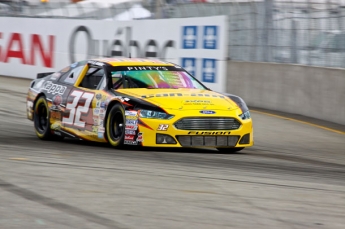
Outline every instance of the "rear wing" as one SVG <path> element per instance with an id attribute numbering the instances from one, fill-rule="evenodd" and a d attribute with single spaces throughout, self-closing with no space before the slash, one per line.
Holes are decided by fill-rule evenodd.
<path id="1" fill-rule="evenodd" d="M 36 79 L 44 78 L 44 77 L 52 74 L 55 72 L 47 72 L 45 73 L 38 73 Z"/>

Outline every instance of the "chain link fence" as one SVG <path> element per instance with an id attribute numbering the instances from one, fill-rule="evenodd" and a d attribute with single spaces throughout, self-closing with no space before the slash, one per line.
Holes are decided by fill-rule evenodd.
<path id="1" fill-rule="evenodd" d="M 186 0 L 151 0 L 137 1 L 133 0 L 116 4 L 102 4 L 93 2 L 86 4 L 88 0 L 77 4 L 57 3 L 50 2 L 46 4 L 32 5 L 27 5 L 18 1 L 15 5 L 0 3 L 0 6 L 7 5 L 10 9 L 3 6 L 0 10 L 0 16 L 55 18 L 64 18 L 108 20 L 127 20 L 116 16 L 126 13 L 128 18 L 136 19 L 151 18 L 179 18 L 224 15 L 228 15 L 229 24 L 228 45 L 228 55 L 230 59 L 241 61 L 287 63 L 317 66 L 345 68 L 345 0 L 214 0 L 214 2 L 204 2 L 204 0 L 197 0 L 193 2 Z M 145 17 L 142 12 L 146 12 Z"/>

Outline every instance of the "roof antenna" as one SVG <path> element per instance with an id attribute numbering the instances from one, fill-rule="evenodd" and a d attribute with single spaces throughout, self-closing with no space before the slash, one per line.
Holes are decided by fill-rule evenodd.
<path id="1" fill-rule="evenodd" d="M 131 53 L 129 53 L 129 58 L 131 58 Z"/>

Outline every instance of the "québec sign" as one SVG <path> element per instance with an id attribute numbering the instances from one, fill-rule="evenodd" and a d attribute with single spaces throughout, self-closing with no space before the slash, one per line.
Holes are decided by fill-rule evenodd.
<path id="1" fill-rule="evenodd" d="M 87 40 L 87 45 L 84 50 L 87 50 L 86 60 L 94 56 L 110 57 L 123 56 L 127 56 L 131 53 L 132 55 L 135 54 L 135 57 L 140 58 L 150 57 L 164 59 L 168 56 L 166 56 L 168 48 L 174 48 L 175 44 L 174 40 L 167 40 L 162 42 L 164 43 L 160 45 L 160 42 L 154 39 L 148 39 L 147 41 L 137 40 L 132 39 L 132 27 L 118 28 L 116 33 L 114 39 L 108 40 L 98 40 L 92 37 L 92 33 L 90 28 L 86 26 L 78 26 L 72 33 L 70 37 L 69 44 L 69 55 L 71 63 L 77 62 L 75 55 L 77 52 L 76 48 L 77 40 L 76 42 L 77 35 L 84 35 Z M 125 39 L 118 38 L 120 35 L 124 35 Z"/>

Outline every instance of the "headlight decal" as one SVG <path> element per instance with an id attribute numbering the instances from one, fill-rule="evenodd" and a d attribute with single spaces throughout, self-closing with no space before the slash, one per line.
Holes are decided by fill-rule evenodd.
<path id="1" fill-rule="evenodd" d="M 248 111 L 247 111 L 243 113 L 238 116 L 243 120 L 246 120 L 251 118 L 250 112 Z"/>
<path id="2" fill-rule="evenodd" d="M 144 109 L 139 111 L 139 117 L 142 118 L 159 119 L 163 119 L 168 120 L 174 117 L 175 116 L 166 113 L 157 111 L 149 110 L 144 110 Z"/>

